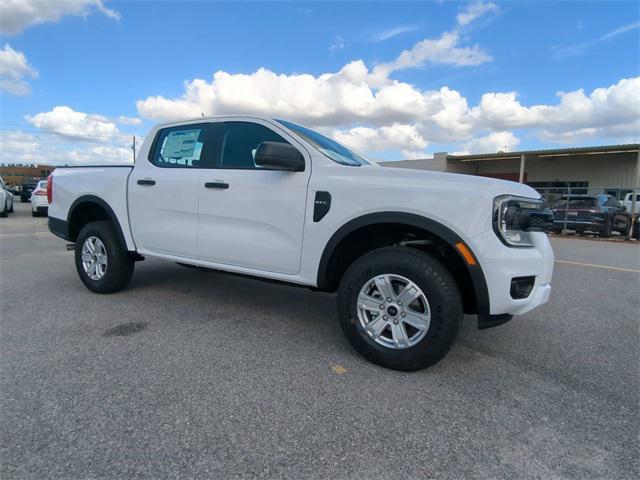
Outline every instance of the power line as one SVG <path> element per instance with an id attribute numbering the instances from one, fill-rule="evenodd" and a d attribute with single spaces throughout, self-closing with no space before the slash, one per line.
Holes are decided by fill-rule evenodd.
<path id="1" fill-rule="evenodd" d="M 94 134 L 90 135 L 84 134 L 78 134 L 60 131 L 45 129 L 37 129 L 30 127 L 26 127 L 22 125 L 0 122 L 0 125 L 15 127 L 19 128 L 21 132 L 27 132 L 31 134 L 38 134 L 55 135 L 70 138 L 83 138 L 96 140 L 100 138 L 113 140 L 120 136 L 129 138 L 130 134 L 119 132 L 112 135 L 104 135 Z M 16 130 L 1 129 L 0 132 L 15 132 Z"/>

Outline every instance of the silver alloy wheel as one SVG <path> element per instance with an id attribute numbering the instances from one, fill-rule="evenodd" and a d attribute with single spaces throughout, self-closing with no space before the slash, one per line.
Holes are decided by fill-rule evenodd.
<path id="1" fill-rule="evenodd" d="M 422 340 L 428 331 L 431 317 L 429 304 L 425 295 L 417 285 L 405 277 L 393 274 L 382 274 L 372 278 L 365 283 L 357 298 L 357 312 L 360 323 L 365 332 L 376 342 L 386 347 L 394 349 L 404 349 L 412 347 Z"/>
<path id="2" fill-rule="evenodd" d="M 100 280 L 105 274 L 107 270 L 107 254 L 106 249 L 102 241 L 98 237 L 90 236 L 84 241 L 81 253 L 83 269 L 91 280 Z"/>

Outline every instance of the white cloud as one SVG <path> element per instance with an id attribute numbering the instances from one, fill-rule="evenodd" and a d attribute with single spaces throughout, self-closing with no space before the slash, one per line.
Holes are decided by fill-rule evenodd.
<path id="1" fill-rule="evenodd" d="M 143 122 L 140 118 L 136 117 L 118 116 L 117 118 L 117 122 L 126 125 L 139 125 Z"/>
<path id="2" fill-rule="evenodd" d="M 0 163 L 41 163 L 58 165 L 69 164 L 81 164 L 130 163 L 133 156 L 132 147 L 132 135 L 120 131 L 114 122 L 103 115 L 78 112 L 67 106 L 56 106 L 51 111 L 39 113 L 31 116 L 27 115 L 25 119 L 38 129 L 31 132 L 16 130 L 0 130 Z M 136 142 L 138 147 L 142 145 L 142 139 L 137 137 Z M 118 117 L 121 119 L 136 120 L 129 117 Z"/>
<path id="3" fill-rule="evenodd" d="M 394 124 L 377 128 L 361 127 L 357 127 L 347 130 L 338 130 L 334 132 L 332 136 L 338 140 L 356 151 L 369 152 L 378 152 L 392 150 L 423 151 L 427 147 L 428 143 L 422 136 L 415 125 L 410 125 L 395 123 Z"/>
<path id="4" fill-rule="evenodd" d="M 481 1 L 478 1 L 473 3 L 469 3 L 464 10 L 459 13 L 456 18 L 457 22 L 460 26 L 465 26 L 469 24 L 481 16 L 487 13 L 492 12 L 498 12 L 499 10 L 497 5 L 493 2 L 485 3 Z"/>
<path id="5" fill-rule="evenodd" d="M 49 133 L 54 133 L 64 137 L 69 137 L 80 140 L 94 142 L 107 142 L 117 140 L 123 140 L 125 137 L 114 123 L 106 117 L 96 114 L 90 114 L 75 111 L 69 107 L 65 106 L 56 106 L 51 111 L 39 113 L 32 116 L 26 114 L 25 118 L 29 123 Z"/>
<path id="6" fill-rule="evenodd" d="M 168 98 L 160 95 L 148 97 L 135 102 L 140 117 L 156 120 L 174 120 L 204 115 L 250 114 L 287 118 L 328 132 L 355 149 L 367 153 L 393 150 L 407 156 L 422 156 L 429 143 L 455 144 L 462 148 L 497 150 L 516 147 L 519 141 L 510 130 L 526 128 L 529 137 L 536 133 L 540 138 L 565 140 L 581 138 L 610 137 L 627 138 L 640 121 L 640 77 L 623 79 L 612 85 L 587 93 L 580 89 L 568 92 L 558 92 L 558 101 L 550 104 L 525 104 L 516 92 L 486 92 L 475 106 L 462 93 L 446 86 L 436 90 L 422 90 L 413 85 L 393 78 L 393 72 L 430 64 L 444 64 L 456 66 L 473 66 L 490 60 L 490 56 L 479 45 L 469 46 L 464 44 L 459 30 L 485 13 L 498 10 L 494 3 L 470 4 L 459 16 L 457 27 L 435 39 L 425 39 L 403 52 L 395 60 L 369 68 L 362 59 L 351 61 L 337 71 L 318 75 L 278 73 L 263 67 L 252 73 L 215 72 L 211 80 L 197 79 L 185 82 L 183 96 Z"/>
<path id="7" fill-rule="evenodd" d="M 505 152 L 514 151 L 521 141 L 510 131 L 501 131 L 497 132 L 493 132 L 485 136 L 474 138 L 464 143 L 463 144 L 464 152 L 455 152 L 458 154 L 470 154 L 491 153 L 501 151 Z"/>
<path id="8" fill-rule="evenodd" d="M 111 9 L 107 8 L 102 0 L 3 0 L 0 4 L 0 35 L 14 35 L 19 33 L 27 27 L 47 22 L 57 22 L 64 15 L 87 16 L 94 9 L 111 18 L 118 20 L 121 14 Z"/>
<path id="9" fill-rule="evenodd" d="M 329 48 L 330 51 L 341 50 L 347 47 L 348 45 L 341 36 L 336 36 L 333 43 L 332 44 Z"/>
<path id="10" fill-rule="evenodd" d="M 25 55 L 21 52 L 14 50 L 9 44 L 5 44 L 2 50 L 0 50 L 0 90 L 14 95 L 23 96 L 30 93 L 30 87 L 25 78 L 37 78 L 38 73 L 29 63 Z"/>
<path id="11" fill-rule="evenodd" d="M 36 163 L 41 162 L 44 158 L 40 152 L 39 145 L 36 135 L 18 131 L 14 131 L 0 130 L 0 163 Z"/>
<path id="12" fill-rule="evenodd" d="M 631 124 L 640 118 L 640 77 L 621 80 L 617 83 L 608 87 L 594 89 L 588 96 L 583 89 L 568 92 L 558 92 L 559 101 L 558 105 L 534 105 L 527 108 L 518 101 L 516 92 L 504 93 L 488 93 L 483 95 L 478 106 L 474 107 L 469 113 L 474 123 L 490 129 L 521 128 L 543 128 L 548 131 L 561 133 L 591 127 L 596 136 L 600 128 Z"/>
<path id="13" fill-rule="evenodd" d="M 374 40 L 379 42 L 387 40 L 402 34 L 412 32 L 417 30 L 420 28 L 416 25 L 401 25 L 381 32 L 374 36 Z"/>
<path id="14" fill-rule="evenodd" d="M 387 77 L 391 72 L 419 67 L 429 64 L 433 64 L 457 66 L 476 66 L 491 61 L 492 57 L 477 45 L 464 47 L 459 45 L 461 37 L 457 31 L 450 31 L 442 34 L 439 38 L 423 40 L 414 45 L 411 49 L 403 51 L 393 62 L 379 65 L 374 68 L 373 75 Z"/>
<path id="15" fill-rule="evenodd" d="M 26 132 L 18 130 L 0 130 L 0 163 L 11 164 L 42 164 L 59 165 L 106 164 L 124 164 L 132 162 L 132 152 L 129 145 L 116 143 L 112 144 L 97 145 L 59 136 L 45 134 L 41 132 Z"/>
<path id="16" fill-rule="evenodd" d="M 617 28 L 609 32 L 604 34 L 597 38 L 573 45 L 559 46 L 553 47 L 554 55 L 553 55 L 555 59 L 562 59 L 583 54 L 591 47 L 598 44 L 609 41 L 627 32 L 639 29 L 640 27 L 640 21 L 636 21 Z"/>

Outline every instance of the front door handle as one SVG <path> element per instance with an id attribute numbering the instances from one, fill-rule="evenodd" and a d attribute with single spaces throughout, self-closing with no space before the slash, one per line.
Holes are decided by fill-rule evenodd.
<path id="1" fill-rule="evenodd" d="M 152 186 L 156 184 L 155 180 L 147 179 L 141 179 L 136 181 L 138 185 L 143 185 Z"/>
<path id="2" fill-rule="evenodd" d="M 229 184 L 224 182 L 207 182 L 204 184 L 205 188 L 229 189 Z"/>

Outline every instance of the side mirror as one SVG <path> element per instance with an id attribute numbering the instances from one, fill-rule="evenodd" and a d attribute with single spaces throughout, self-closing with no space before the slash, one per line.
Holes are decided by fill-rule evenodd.
<path id="1" fill-rule="evenodd" d="M 255 161 L 256 165 L 269 169 L 275 170 L 300 172 L 305 170 L 305 164 L 303 155 L 294 147 L 286 143 L 266 141 L 259 144 L 255 154 Z"/>

